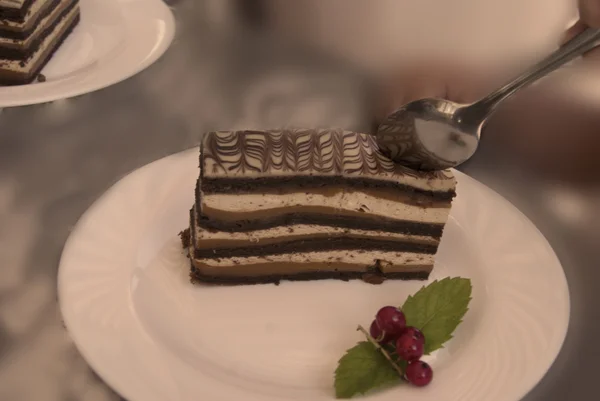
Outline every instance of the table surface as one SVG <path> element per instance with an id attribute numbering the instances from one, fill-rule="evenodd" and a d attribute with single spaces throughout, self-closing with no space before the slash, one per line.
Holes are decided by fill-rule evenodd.
<path id="1" fill-rule="evenodd" d="M 131 171 L 158 158 L 197 145 L 200 133 L 213 129 L 273 127 L 285 122 L 305 125 L 327 125 L 358 129 L 368 128 L 368 98 L 364 81 L 357 72 L 314 52 L 290 47 L 259 35 L 230 35 L 201 22 L 193 2 L 180 2 L 175 8 L 179 29 L 173 46 L 154 66 L 121 84 L 81 97 L 34 106 L 5 109 L 0 114 L 0 366 L 0 400 L 89 401 L 121 399 L 92 372 L 74 346 L 62 324 L 56 294 L 57 269 L 62 247 L 77 219 L 109 186 Z M 593 366 L 600 357 L 600 324 L 596 309 L 600 300 L 600 229 L 600 214 L 594 206 L 600 202 L 600 187 L 597 181 L 578 183 L 558 182 L 523 167 L 507 147 L 498 146 L 492 141 L 484 142 L 476 157 L 460 169 L 498 191 L 522 210 L 543 232 L 560 258 L 568 279 L 572 302 L 571 323 L 564 348 L 548 374 L 524 400 L 533 401 L 591 400 L 600 398 Z"/>

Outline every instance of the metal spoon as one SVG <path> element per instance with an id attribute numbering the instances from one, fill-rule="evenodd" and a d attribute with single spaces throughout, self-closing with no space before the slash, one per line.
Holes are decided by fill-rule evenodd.
<path id="1" fill-rule="evenodd" d="M 377 140 L 382 149 L 388 152 L 390 157 L 399 163 L 420 170 L 439 170 L 459 165 L 470 158 L 476 150 L 479 142 L 482 128 L 488 118 L 501 102 L 505 100 L 522 88 L 545 76 L 570 61 L 595 47 L 600 37 L 600 29 L 588 28 L 564 44 L 552 54 L 515 79 L 475 103 L 461 104 L 442 99 L 423 99 L 411 102 L 392 113 L 379 125 L 377 132 Z"/>

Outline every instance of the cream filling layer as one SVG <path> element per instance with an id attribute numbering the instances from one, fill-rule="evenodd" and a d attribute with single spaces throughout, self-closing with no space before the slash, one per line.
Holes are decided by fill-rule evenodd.
<path id="1" fill-rule="evenodd" d="M 207 266 L 216 268 L 234 265 L 239 267 L 239 269 L 243 269 L 244 265 L 263 264 L 267 263 L 280 264 L 279 270 L 285 272 L 285 263 L 290 263 L 301 264 L 306 263 L 331 264 L 331 270 L 335 269 L 335 264 L 342 264 L 363 265 L 367 267 L 375 264 L 376 260 L 380 260 L 380 267 L 384 272 L 388 269 L 400 266 L 414 266 L 433 265 L 434 261 L 434 255 L 417 253 L 355 250 L 338 250 L 332 251 L 293 253 L 261 256 L 241 257 L 236 257 L 213 259 L 195 259 L 195 261 Z"/>
<path id="2" fill-rule="evenodd" d="M 326 195 L 315 193 L 305 193 L 301 192 L 283 195 L 273 194 L 202 194 L 201 198 L 203 206 L 226 213 L 239 214 L 262 211 L 290 208 L 298 206 L 319 207 L 326 207 L 331 209 L 333 214 L 337 210 L 356 212 L 401 220 L 428 223 L 444 224 L 448 218 L 451 207 L 439 208 L 410 205 L 376 197 L 357 191 L 340 191 L 332 195 Z"/>
<path id="3" fill-rule="evenodd" d="M 52 33 L 47 36 L 40 45 L 39 47 L 29 59 L 23 62 L 23 67 L 19 64 L 23 61 L 17 60 L 0 60 L 0 71 L 5 71 L 18 74 L 26 74 L 30 71 L 34 70 L 37 65 L 46 57 L 48 52 L 50 52 L 58 39 L 58 38 L 62 37 L 71 24 L 73 20 L 79 13 L 79 6 L 76 6 L 56 25 Z"/>
<path id="4" fill-rule="evenodd" d="M 10 29 L 16 31 L 23 31 L 30 28 L 40 13 L 46 10 L 52 0 L 34 0 L 27 14 L 22 22 L 18 22 L 0 19 L 0 28 Z"/>
<path id="5" fill-rule="evenodd" d="M 387 241 L 394 240 L 434 245 L 438 245 L 440 241 L 427 236 L 420 236 L 386 232 L 382 231 L 373 231 L 326 226 L 308 225 L 300 225 L 296 225 L 275 227 L 270 229 L 258 230 L 247 232 L 235 232 L 209 231 L 195 225 L 195 247 L 199 249 L 206 249 L 212 247 L 218 243 L 218 247 L 223 247 L 234 246 L 238 247 L 249 246 L 259 246 L 263 243 L 270 242 L 282 242 L 291 237 L 295 239 L 310 238 L 317 236 L 333 237 L 366 238 L 382 239 Z"/>
<path id="6" fill-rule="evenodd" d="M 53 24 L 63 11 L 72 3 L 77 0 L 62 0 L 59 4 L 53 11 L 39 21 L 36 28 L 27 39 L 19 40 L 0 37 L 0 47 L 3 47 L 17 49 L 28 49 L 33 41 L 50 25 Z"/>

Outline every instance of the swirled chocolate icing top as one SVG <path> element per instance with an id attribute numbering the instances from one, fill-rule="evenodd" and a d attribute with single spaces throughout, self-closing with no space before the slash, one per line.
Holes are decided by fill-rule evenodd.
<path id="1" fill-rule="evenodd" d="M 228 178 L 245 179 L 272 177 L 292 177 L 296 176 L 358 178 L 391 182 L 424 190 L 437 192 L 454 191 L 456 181 L 450 170 L 440 171 L 416 171 L 394 163 L 381 152 L 375 138 L 371 135 L 341 130 L 319 129 L 296 129 L 292 130 L 249 131 L 221 131 L 208 133 L 203 137 L 200 160 L 201 176 L 206 179 L 224 179 Z"/>

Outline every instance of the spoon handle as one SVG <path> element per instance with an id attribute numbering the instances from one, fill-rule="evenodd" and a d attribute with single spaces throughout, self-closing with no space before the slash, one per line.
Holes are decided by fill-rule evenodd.
<path id="1" fill-rule="evenodd" d="M 550 55 L 513 80 L 472 105 L 473 109 L 477 109 L 481 116 L 486 117 L 490 115 L 501 102 L 508 98 L 523 87 L 528 85 L 547 75 L 572 60 L 595 47 L 600 39 L 600 29 L 592 28 L 588 28 L 565 43 Z"/>

